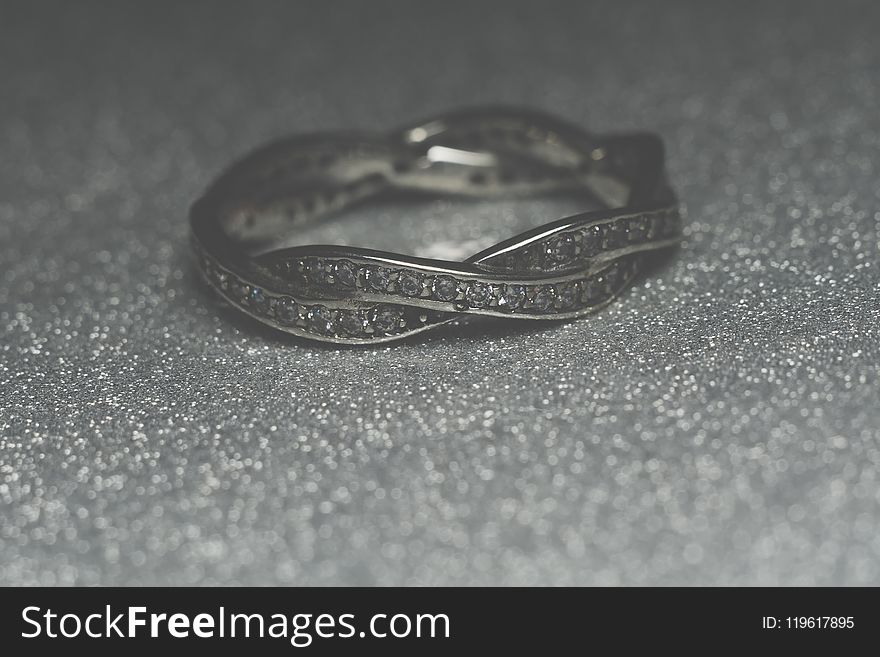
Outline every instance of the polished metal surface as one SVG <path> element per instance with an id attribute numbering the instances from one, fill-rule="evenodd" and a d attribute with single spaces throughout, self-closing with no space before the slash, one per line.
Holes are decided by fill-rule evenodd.
<path id="1" fill-rule="evenodd" d="M 631 283 L 650 256 L 680 243 L 681 227 L 677 203 L 664 175 L 662 142 L 651 134 L 595 137 L 548 115 L 521 109 L 493 107 L 447 113 L 387 135 L 347 134 L 308 135 L 272 143 L 233 165 L 191 209 L 193 247 L 204 279 L 235 307 L 263 323 L 295 335 L 332 343 L 371 344 L 392 341 L 471 315 L 540 320 L 577 318 L 606 306 Z M 542 224 L 458 262 L 422 258 L 371 249 L 335 246 L 269 247 L 297 229 L 375 198 L 418 192 L 484 198 L 516 197 L 576 190 L 598 201 L 605 208 Z"/>

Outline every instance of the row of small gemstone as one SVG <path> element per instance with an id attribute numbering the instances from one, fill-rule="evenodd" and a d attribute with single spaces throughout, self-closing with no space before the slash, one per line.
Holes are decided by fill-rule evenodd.
<path id="1" fill-rule="evenodd" d="M 336 310 L 320 304 L 303 305 L 288 296 L 268 294 L 262 289 L 219 267 L 197 242 L 192 242 L 203 271 L 209 283 L 235 305 L 248 309 L 252 313 L 286 327 L 296 327 L 312 333 L 337 337 L 364 338 L 380 335 L 388 336 L 408 331 L 417 326 L 435 322 L 441 318 L 440 313 L 381 304 L 366 310 Z"/>
<path id="2" fill-rule="evenodd" d="M 496 308 L 513 312 L 520 308 L 526 296 L 523 285 L 495 285 L 483 282 L 459 280 L 450 275 L 428 275 L 414 271 L 378 266 L 359 266 L 347 260 L 314 257 L 290 262 L 287 266 L 305 278 L 306 282 L 319 288 L 336 287 L 367 290 L 371 292 L 397 294 L 407 297 L 453 303 L 460 309 Z M 600 252 L 596 247 L 609 250 L 675 235 L 679 229 L 677 215 L 663 210 L 635 217 L 623 218 L 617 221 L 568 232 L 555 237 L 542 247 L 546 257 L 552 259 L 555 268 L 562 268 L 583 256 L 593 256 Z M 535 306 L 543 312 L 553 307 L 545 307 L 544 296 Z M 508 263 L 514 271 L 524 263 Z"/>
<path id="3" fill-rule="evenodd" d="M 399 270 L 378 266 L 358 266 L 349 261 L 320 258 L 308 258 L 296 264 L 300 272 L 311 284 L 318 286 L 365 289 L 372 292 L 396 294 L 409 298 L 451 303 L 459 310 L 490 309 L 513 313 L 520 312 L 535 314 L 567 312 L 599 303 L 612 294 L 620 276 L 634 260 L 626 258 L 626 263 L 616 262 L 600 274 L 584 280 L 553 284 L 500 284 L 458 279 L 450 275 L 428 275 L 408 270 Z"/>
<path id="4" fill-rule="evenodd" d="M 347 260 L 313 257 L 291 262 L 288 266 L 304 277 L 308 283 L 317 287 L 336 287 L 367 290 L 371 292 L 397 294 L 407 297 L 453 303 L 460 309 L 497 308 L 501 310 L 513 312 L 521 308 L 528 297 L 526 285 L 503 285 L 461 280 L 449 275 L 427 275 L 414 271 L 378 266 L 359 266 Z M 544 246 L 545 252 L 557 266 L 568 264 L 582 255 L 596 255 L 595 244 L 610 250 L 645 241 L 659 239 L 676 234 L 678 229 L 677 213 L 659 211 L 565 233 L 555 237 Z M 565 303 L 540 293 L 537 301 L 531 308 L 544 312 L 563 307 Z M 563 286 L 558 298 L 568 299 L 571 292 Z M 590 239 L 583 239 L 585 233 Z"/>
<path id="5" fill-rule="evenodd" d="M 554 236 L 533 247 L 529 247 L 520 252 L 511 254 L 508 266 L 515 268 L 524 267 L 531 270 L 538 269 L 544 271 L 563 269 L 579 261 L 596 256 L 601 253 L 660 240 L 672 238 L 680 234 L 680 219 L 677 211 L 673 209 L 663 209 L 629 217 L 622 217 L 609 222 L 572 230 Z"/>
<path id="6" fill-rule="evenodd" d="M 209 259 L 203 259 L 203 267 L 211 283 L 234 304 L 242 307 L 254 314 L 286 327 L 296 327 L 312 333 L 354 338 L 399 334 L 441 319 L 443 314 L 385 304 L 379 304 L 367 310 L 332 309 L 322 304 L 302 305 L 289 296 L 268 294 L 263 290 L 215 266 Z M 600 274 L 580 281 L 554 285 L 508 286 L 504 294 L 517 309 L 534 314 L 577 311 L 606 301 L 617 293 L 622 285 L 634 275 L 637 261 L 631 257 L 615 263 Z"/>
<path id="7" fill-rule="evenodd" d="M 296 327 L 315 334 L 359 338 L 381 335 L 395 335 L 427 322 L 435 313 L 415 312 L 395 306 L 380 304 L 367 310 L 350 310 L 332 309 L 320 304 L 300 304 L 290 296 L 269 294 L 260 287 L 253 285 L 231 273 L 216 267 L 208 258 L 203 258 L 202 266 L 211 284 L 230 301 L 256 315 L 286 327 Z"/>

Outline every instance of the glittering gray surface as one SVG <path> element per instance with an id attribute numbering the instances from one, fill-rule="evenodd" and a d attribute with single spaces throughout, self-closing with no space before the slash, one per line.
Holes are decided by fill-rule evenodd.
<path id="1" fill-rule="evenodd" d="M 880 262 L 877 241 L 880 218 L 880 55 L 878 3 L 480 3 L 446 2 L 429 4 L 3 3 L 0 29 L 0 582 L 8 584 L 397 584 L 880 584 Z M 455 106 L 498 101 L 546 109 L 596 131 L 650 129 L 666 139 L 672 177 L 687 210 L 687 244 L 670 263 L 591 320 L 537 328 L 494 324 L 484 332 L 464 327 L 388 348 L 332 350 L 278 337 L 224 311 L 198 286 L 188 259 L 185 216 L 189 204 L 228 161 L 268 139 L 300 130 L 393 127 Z M 369 210 L 359 222 L 323 227 L 324 238 L 400 245 L 431 254 L 463 240 L 477 251 L 481 220 L 488 240 L 540 217 L 555 218 L 575 209 L 566 200 L 472 205 L 451 202 Z"/>

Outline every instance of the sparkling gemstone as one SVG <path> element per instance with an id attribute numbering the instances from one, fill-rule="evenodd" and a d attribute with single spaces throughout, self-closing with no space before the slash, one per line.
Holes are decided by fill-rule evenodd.
<path id="1" fill-rule="evenodd" d="M 341 312 L 338 321 L 339 325 L 344 332 L 351 336 L 359 336 L 364 334 L 365 328 L 365 322 L 361 313 L 357 312 Z"/>
<path id="2" fill-rule="evenodd" d="M 310 282 L 315 285 L 326 285 L 329 283 L 331 274 L 327 264 L 317 259 L 312 259 L 307 262 L 306 268 L 307 277 Z"/>
<path id="3" fill-rule="evenodd" d="M 422 276 L 416 273 L 403 271 L 399 276 L 398 282 L 399 288 L 404 295 L 412 297 L 417 297 L 421 295 L 422 289 Z"/>
<path id="4" fill-rule="evenodd" d="M 458 293 L 458 286 L 457 282 L 454 278 L 447 276 L 439 276 L 434 279 L 432 288 L 433 294 L 435 298 L 441 301 L 451 301 L 455 299 Z"/>
<path id="5" fill-rule="evenodd" d="M 247 303 L 252 309 L 264 315 L 268 309 L 269 301 L 268 296 L 267 298 L 260 287 L 251 287 L 247 297 Z"/>
<path id="6" fill-rule="evenodd" d="M 604 278 L 608 286 L 609 292 L 614 293 L 623 281 L 623 270 L 616 262 L 604 272 Z"/>
<path id="7" fill-rule="evenodd" d="M 542 286 L 536 293 L 533 300 L 534 307 L 543 313 L 549 310 L 553 307 L 556 297 L 556 292 L 553 286 Z"/>
<path id="8" fill-rule="evenodd" d="M 228 290 L 232 300 L 238 303 L 243 303 L 246 299 L 249 293 L 249 286 L 242 281 L 236 278 L 232 278 L 229 283 Z"/>
<path id="9" fill-rule="evenodd" d="M 391 273 L 389 270 L 382 268 L 368 270 L 368 283 L 371 289 L 382 292 L 388 291 L 391 281 Z"/>
<path id="10" fill-rule="evenodd" d="M 515 285 L 506 285 L 503 290 L 498 302 L 499 307 L 510 310 L 516 309 L 520 307 L 525 299 L 526 295 L 526 286 L 513 284 Z"/>
<path id="11" fill-rule="evenodd" d="M 647 233 L 647 226 L 643 218 L 631 219 L 629 225 L 629 241 L 633 243 L 639 243 L 645 240 Z"/>
<path id="12" fill-rule="evenodd" d="M 371 319 L 372 324 L 376 332 L 386 334 L 394 332 L 400 326 L 401 312 L 395 308 L 388 306 L 380 306 L 373 311 Z"/>
<path id="13" fill-rule="evenodd" d="M 627 245 L 628 241 L 628 227 L 626 221 L 617 221 L 608 228 L 605 237 L 605 247 L 609 249 L 616 249 Z"/>
<path id="14" fill-rule="evenodd" d="M 607 286 L 603 277 L 598 277 L 593 277 L 585 281 L 583 285 L 583 293 L 582 297 L 584 302 L 592 306 L 607 295 Z"/>
<path id="15" fill-rule="evenodd" d="M 597 225 L 587 229 L 583 244 L 583 251 L 585 255 L 589 257 L 594 256 L 601 251 L 604 237 L 604 233 L 603 226 Z"/>
<path id="16" fill-rule="evenodd" d="M 469 306 L 477 308 L 485 307 L 489 302 L 491 298 L 491 290 L 489 286 L 483 283 L 477 282 L 472 282 L 468 287 L 465 294 L 466 300 Z"/>
<path id="17" fill-rule="evenodd" d="M 319 305 L 310 307 L 307 316 L 309 327 L 315 332 L 324 334 L 328 334 L 333 332 L 332 314 L 330 310 L 324 306 Z"/>
<path id="18" fill-rule="evenodd" d="M 281 273 L 289 277 L 295 274 L 304 273 L 306 268 L 306 264 L 305 261 L 299 259 L 287 260 L 280 265 Z"/>
<path id="19" fill-rule="evenodd" d="M 212 272 L 213 279 L 215 285 L 221 289 L 226 290 L 228 287 L 228 277 L 227 273 L 221 270 L 217 269 Z"/>
<path id="20" fill-rule="evenodd" d="M 501 257 L 499 264 L 500 268 L 505 269 L 516 269 L 518 265 L 519 261 L 519 256 L 512 254 Z"/>
<path id="21" fill-rule="evenodd" d="M 349 287 L 356 287 L 357 283 L 357 271 L 353 264 L 347 261 L 339 261 L 334 268 L 335 280 L 342 285 Z"/>
<path id="22" fill-rule="evenodd" d="M 577 284 L 570 284 L 563 286 L 559 292 L 560 305 L 564 308 L 571 308 L 577 303 L 579 296 L 579 290 Z"/>
<path id="23" fill-rule="evenodd" d="M 558 263 L 568 262 L 573 259 L 576 254 L 577 246 L 574 236 L 570 234 L 566 234 L 553 239 L 549 244 L 547 248 L 547 253 L 550 258 Z"/>
<path id="24" fill-rule="evenodd" d="M 298 318 L 299 309 L 295 301 L 287 296 L 279 300 L 275 307 L 275 315 L 280 324 L 291 325 L 295 324 Z"/>

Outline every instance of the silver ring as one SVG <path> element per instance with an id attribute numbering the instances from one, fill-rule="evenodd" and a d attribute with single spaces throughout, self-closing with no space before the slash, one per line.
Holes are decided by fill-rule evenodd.
<path id="1" fill-rule="evenodd" d="M 677 201 L 665 177 L 661 139 L 648 133 L 594 136 L 544 114 L 501 108 L 453 112 L 386 135 L 354 134 L 319 134 L 295 137 L 270 144 L 232 165 L 190 209 L 191 237 L 199 268 L 210 286 L 235 307 L 264 324 L 298 336 L 331 343 L 368 344 L 393 341 L 473 314 L 525 320 L 576 319 L 610 304 L 632 281 L 651 253 L 678 245 L 682 234 Z M 396 192 L 428 192 L 494 198 L 571 190 L 585 190 L 600 203 L 601 209 L 546 223 L 458 262 L 422 258 L 362 248 L 323 245 L 271 248 L 294 229 L 331 215 L 367 199 Z"/>

